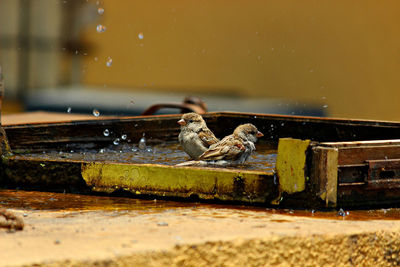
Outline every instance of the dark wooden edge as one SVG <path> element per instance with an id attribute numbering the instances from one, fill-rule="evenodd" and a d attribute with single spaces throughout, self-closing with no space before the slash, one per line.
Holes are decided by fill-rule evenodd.
<path id="1" fill-rule="evenodd" d="M 232 133 L 237 126 L 244 123 L 252 123 L 257 126 L 260 131 L 264 133 L 264 137 L 258 141 L 262 143 L 272 143 L 276 146 L 279 138 L 289 137 L 300 139 L 307 139 L 320 142 L 344 142 L 387 139 L 394 139 L 400 137 L 400 123 L 376 121 L 337 119 L 312 117 L 230 112 L 211 112 L 203 115 L 210 129 L 220 138 Z M 4 126 L 12 149 L 32 146 L 36 144 L 40 147 L 46 144 L 91 142 L 98 143 L 112 142 L 113 138 L 122 133 L 128 134 L 130 138 L 136 142 L 145 134 L 151 140 L 175 141 L 179 132 L 179 126 L 177 122 L 182 114 L 173 114 L 170 115 L 142 116 L 73 121 L 69 121 L 49 123 L 35 123 Z M 106 129 L 113 131 L 115 135 L 105 136 L 101 133 Z"/>

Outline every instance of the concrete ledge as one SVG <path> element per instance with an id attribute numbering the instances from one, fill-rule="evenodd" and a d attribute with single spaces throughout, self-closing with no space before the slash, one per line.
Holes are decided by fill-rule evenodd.
<path id="1" fill-rule="evenodd" d="M 341 235 L 318 235 L 307 237 L 277 237 L 268 239 L 258 238 L 260 239 L 208 242 L 203 244 L 176 246 L 172 250 L 165 251 L 142 253 L 136 253 L 128 256 L 118 257 L 112 259 L 85 261 L 72 261 L 68 260 L 49 264 L 42 264 L 34 266 L 396 266 L 400 265 L 399 250 L 400 240 L 398 232 L 372 232 L 363 234 Z"/>
<path id="2" fill-rule="evenodd" d="M 156 201 L 154 207 L 147 210 L 119 210 L 118 206 L 110 210 L 41 211 L 11 210 L 20 215 L 25 214 L 26 228 L 22 231 L 11 234 L 0 228 L 0 250 L 2 254 L 0 266 L 275 266 L 392 266 L 400 264 L 400 220 L 376 220 L 364 221 L 350 220 L 336 215 L 329 219 L 295 216 L 289 212 L 285 215 L 259 209 L 212 207 L 202 204 L 197 207 L 180 206 L 158 209 Z M 351 217 L 354 210 L 346 217 Z"/>

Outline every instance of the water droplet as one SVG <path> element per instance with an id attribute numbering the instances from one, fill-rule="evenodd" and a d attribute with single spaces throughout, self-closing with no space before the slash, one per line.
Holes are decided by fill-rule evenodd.
<path id="1" fill-rule="evenodd" d="M 105 150 L 104 149 L 100 149 L 99 152 L 100 153 L 104 153 Z"/>
<path id="2" fill-rule="evenodd" d="M 115 140 L 114 138 L 113 144 L 115 145 L 119 145 L 120 141 L 120 138 L 116 138 Z"/>
<path id="3" fill-rule="evenodd" d="M 146 138 L 143 136 L 140 140 L 138 144 L 139 149 L 143 150 L 146 149 Z"/>
<path id="4" fill-rule="evenodd" d="M 141 41 L 144 37 L 144 36 L 142 32 L 141 31 L 138 35 L 138 37 Z"/>
<path id="5" fill-rule="evenodd" d="M 153 149 L 149 147 L 147 149 L 146 147 L 146 152 L 153 152 Z"/>
<path id="6" fill-rule="evenodd" d="M 105 129 L 103 132 L 104 137 L 105 136 L 109 136 L 110 133 L 108 129 Z"/>
<path id="7" fill-rule="evenodd" d="M 344 211 L 341 207 L 337 214 L 339 216 L 345 217 L 347 214 L 348 213 L 344 212 Z"/>
<path id="8" fill-rule="evenodd" d="M 328 105 L 326 104 L 322 106 L 324 107 L 322 108 L 328 108 Z"/>
<path id="9" fill-rule="evenodd" d="M 67 113 L 71 113 L 72 108 L 70 107 L 67 108 Z"/>
<path id="10" fill-rule="evenodd" d="M 106 66 L 109 67 L 111 67 L 113 61 L 111 57 L 108 57 L 106 62 Z"/>
<path id="11" fill-rule="evenodd" d="M 132 149 L 132 152 L 137 152 L 138 150 L 138 148 L 136 147 L 132 147 L 131 151 Z"/>
<path id="12" fill-rule="evenodd" d="M 93 109 L 92 113 L 95 117 L 99 117 L 100 116 L 100 112 L 96 109 Z"/>
<path id="13" fill-rule="evenodd" d="M 282 121 L 281 126 L 284 126 L 286 124 L 283 122 Z"/>
<path id="14" fill-rule="evenodd" d="M 102 15 L 104 12 L 104 8 L 100 7 L 98 9 L 98 14 Z"/>
<path id="15" fill-rule="evenodd" d="M 126 140 L 127 139 L 127 135 L 125 134 L 124 133 L 121 137 L 122 140 Z"/>
<path id="16" fill-rule="evenodd" d="M 101 33 L 106 31 L 106 27 L 100 24 L 96 26 L 98 27 L 96 28 L 98 33 Z"/>

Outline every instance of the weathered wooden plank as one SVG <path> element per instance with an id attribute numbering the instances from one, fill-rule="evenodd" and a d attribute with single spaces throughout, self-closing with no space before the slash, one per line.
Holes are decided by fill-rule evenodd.
<path id="1" fill-rule="evenodd" d="M 123 189 L 134 194 L 147 194 L 172 197 L 186 197 L 196 196 L 202 199 L 214 199 L 226 201 L 237 201 L 253 203 L 265 203 L 277 196 L 277 191 L 273 183 L 273 172 L 261 172 L 240 170 L 205 168 L 195 168 L 168 166 L 155 164 L 129 164 L 107 163 L 82 163 L 82 177 L 91 188 L 96 191 L 109 193 L 119 189 Z"/>
<path id="2" fill-rule="evenodd" d="M 320 146 L 324 146 L 340 148 L 349 147 L 357 147 L 378 146 L 399 146 L 400 144 L 400 139 L 393 139 L 391 140 L 373 140 L 361 141 L 341 142 L 323 142 L 318 145 Z"/>
<path id="3" fill-rule="evenodd" d="M 277 173 L 279 180 L 279 187 L 281 192 L 285 192 L 289 194 L 300 192 L 305 190 L 305 184 L 306 152 L 310 143 L 310 140 L 302 140 L 287 138 L 280 138 L 278 146 L 278 151 L 276 167 Z"/>
<path id="4" fill-rule="evenodd" d="M 91 192 L 111 193 L 115 191 L 124 190 L 136 195 L 143 194 L 164 197 L 181 197 L 186 198 L 195 196 L 202 200 L 212 199 L 224 201 L 238 201 L 246 203 L 268 203 L 277 196 L 278 191 L 274 181 L 274 172 L 255 171 L 236 169 L 179 167 L 154 164 L 135 164 L 108 162 L 90 162 L 66 159 L 62 160 L 41 160 L 29 157 L 15 159 L 11 156 L 1 168 L 0 184 L 6 184 L 10 186 L 16 186 L 27 189 L 61 191 L 86 193 Z"/>
<path id="5" fill-rule="evenodd" d="M 254 123 L 265 136 L 259 142 L 269 142 L 277 145 L 278 139 L 288 137 L 299 139 L 307 139 L 322 142 L 354 141 L 367 140 L 390 139 L 400 137 L 400 123 L 371 121 L 338 119 L 258 114 L 227 112 L 211 112 L 203 115 L 210 129 L 219 137 L 223 137 L 231 133 L 239 125 L 245 123 Z M 181 115 L 160 115 L 158 116 L 142 116 L 127 118 L 80 121 L 70 121 L 54 123 L 46 123 L 4 126 L 9 139 L 11 148 L 41 147 L 62 146 L 67 142 L 84 143 L 103 143 L 112 141 L 113 136 L 106 137 L 101 134 L 106 128 L 118 134 L 122 132 L 129 134 L 132 139 L 139 140 L 144 132 L 150 139 L 175 140 L 179 132 L 179 125 L 175 124 Z"/>
<path id="6" fill-rule="evenodd" d="M 326 148 L 320 146 L 312 148 L 312 158 L 311 173 L 310 177 L 313 190 L 320 199 L 325 203 L 326 207 L 335 207 L 337 203 L 337 196 L 338 174 L 338 148 Z"/>
<path id="7" fill-rule="evenodd" d="M 379 145 L 371 146 L 359 147 L 347 147 L 339 148 L 339 153 L 338 164 L 342 166 L 344 165 L 365 164 L 367 160 L 389 159 L 393 159 L 400 158 L 400 145 L 383 145 L 377 146 Z"/>

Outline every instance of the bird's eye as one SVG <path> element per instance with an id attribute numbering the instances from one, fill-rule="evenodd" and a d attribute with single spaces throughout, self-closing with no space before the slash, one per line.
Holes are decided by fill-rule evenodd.
<path id="1" fill-rule="evenodd" d="M 256 133 L 256 131 L 252 130 L 254 131 L 250 131 L 250 134 L 255 135 Z"/>
<path id="2" fill-rule="evenodd" d="M 189 120 L 189 123 L 193 123 L 193 120 Z"/>

